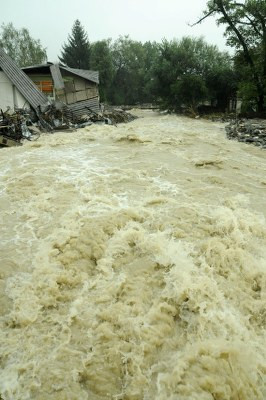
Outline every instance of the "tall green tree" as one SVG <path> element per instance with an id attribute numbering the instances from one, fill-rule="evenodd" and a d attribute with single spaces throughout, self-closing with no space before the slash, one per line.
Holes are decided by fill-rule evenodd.
<path id="1" fill-rule="evenodd" d="M 36 64 L 40 64 L 47 61 L 47 57 L 46 50 L 41 44 L 39 39 L 35 39 L 30 36 L 28 29 L 24 28 L 20 29 L 16 29 L 12 23 L 2 24 L 0 31 L 0 45 L 5 51 L 20 67 L 24 67 Z"/>
<path id="2" fill-rule="evenodd" d="M 146 103 L 151 103 L 156 101 L 156 97 L 153 92 L 153 82 L 154 78 L 153 73 L 154 66 L 157 61 L 158 56 L 159 52 L 159 44 L 155 42 L 148 41 L 143 44 L 143 56 L 144 58 L 142 74 L 142 86 L 141 97 L 140 101 Z"/>
<path id="3" fill-rule="evenodd" d="M 132 40 L 127 36 L 121 37 L 114 42 L 112 49 L 113 59 L 115 71 L 113 82 L 112 102 L 115 104 L 134 104 L 140 100 L 141 96 L 143 81 L 143 74 L 144 56 L 142 43 Z"/>
<path id="4" fill-rule="evenodd" d="M 226 28 L 225 34 L 227 38 L 227 43 L 236 49 L 236 54 L 238 59 L 242 59 L 242 64 L 238 64 L 244 77 L 242 84 L 242 88 L 247 87 L 254 89 L 246 91 L 256 103 L 258 111 L 263 111 L 266 107 L 266 103 L 265 99 L 266 93 L 266 4 L 265 0 L 247 0 L 243 1 L 229 0 L 211 0 L 207 2 L 207 7 L 202 18 L 197 23 L 201 22 L 206 18 L 210 16 L 216 16 L 218 24 L 224 24 Z M 242 68 L 244 62 L 245 66 L 245 74 Z M 247 79 L 249 85 L 243 85 Z"/>
<path id="5" fill-rule="evenodd" d="M 72 68 L 85 69 L 89 69 L 90 63 L 90 45 L 87 34 L 81 24 L 79 20 L 76 20 L 72 28 L 72 33 L 68 37 L 68 42 L 62 46 L 61 56 L 59 56 L 60 61 L 68 66 Z"/>
<path id="6" fill-rule="evenodd" d="M 115 71 L 113 61 L 111 43 L 111 39 L 106 39 L 108 40 L 103 40 L 94 42 L 91 46 L 90 69 L 99 71 L 100 81 L 99 88 L 100 98 L 102 102 L 106 102 L 110 99 L 112 90 L 112 84 Z"/>
<path id="7" fill-rule="evenodd" d="M 154 97 L 151 89 L 153 78 L 152 71 L 152 67 L 157 58 L 158 50 L 158 46 L 154 41 L 153 43 L 149 42 L 144 43 L 130 39 L 128 36 L 120 37 L 115 41 L 112 47 L 112 51 L 115 74 L 112 85 L 113 90 L 112 91 L 110 100 L 115 104 L 133 104 L 153 101 Z"/>

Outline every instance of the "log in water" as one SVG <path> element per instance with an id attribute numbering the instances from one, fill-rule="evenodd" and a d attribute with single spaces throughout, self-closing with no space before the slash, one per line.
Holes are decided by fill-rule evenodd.
<path id="1" fill-rule="evenodd" d="M 1 319 L 0 342 L 1 350 L 0 392 L 2 400 L 103 400 L 107 399 L 154 400 L 244 400 L 265 399 L 265 363 L 266 289 L 265 277 L 266 235 L 265 219 L 266 209 L 266 154 L 264 150 L 226 139 L 223 124 L 172 116 L 166 116 L 146 111 L 139 112 L 140 118 L 131 123 L 118 126 L 91 126 L 74 133 L 60 133 L 42 136 L 37 142 L 30 142 L 19 148 L 1 149 L 0 156 L 1 225 L 0 304 Z"/>

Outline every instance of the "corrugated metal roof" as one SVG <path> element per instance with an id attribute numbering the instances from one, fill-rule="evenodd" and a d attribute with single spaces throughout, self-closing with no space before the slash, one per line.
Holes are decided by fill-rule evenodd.
<path id="1" fill-rule="evenodd" d="M 60 69 L 62 69 L 66 71 L 81 77 L 96 83 L 98 84 L 99 82 L 99 72 L 97 71 L 86 70 L 80 69 L 76 69 L 63 66 L 60 65 Z"/>
<path id="2" fill-rule="evenodd" d="M 90 110 L 91 110 L 97 113 L 100 111 L 99 102 L 99 97 L 95 97 L 88 100 L 82 101 L 67 105 L 68 110 L 70 110 L 71 114 L 78 118 L 82 117 L 84 114 L 88 114 Z"/>
<path id="3" fill-rule="evenodd" d="M 16 64 L 4 51 L 1 47 L 0 50 L 0 66 L 4 72 L 11 81 L 28 102 L 35 110 L 38 106 L 47 104 L 48 101 L 46 96 L 41 92 L 31 80 Z"/>
<path id="4" fill-rule="evenodd" d="M 49 67 L 50 65 L 54 65 L 50 62 L 49 62 L 42 64 L 38 64 L 30 66 L 20 68 L 23 70 L 34 69 L 36 69 L 45 67 Z"/>
<path id="5" fill-rule="evenodd" d="M 59 66 L 58 64 L 53 64 L 55 65 L 50 65 L 50 70 L 53 80 L 55 89 L 64 89 L 64 83 Z"/>
<path id="6" fill-rule="evenodd" d="M 45 64 L 34 65 L 29 67 L 24 67 L 21 69 L 26 71 L 28 70 L 35 69 L 37 70 L 41 68 L 48 67 L 50 68 L 51 73 L 54 79 L 53 73 L 51 67 L 52 69 L 55 65 L 59 70 L 63 70 L 71 73 L 96 83 L 99 84 L 99 72 L 97 71 L 88 70 L 72 68 L 58 64 L 54 64 L 49 62 Z M 58 74 L 58 70 L 56 73 L 57 77 L 55 78 L 57 81 Z"/>

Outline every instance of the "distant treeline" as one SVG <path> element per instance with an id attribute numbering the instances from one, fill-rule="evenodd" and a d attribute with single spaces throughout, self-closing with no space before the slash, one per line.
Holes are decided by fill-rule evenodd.
<path id="1" fill-rule="evenodd" d="M 218 110 L 224 111 L 232 98 L 241 97 L 244 112 L 255 111 L 264 112 L 266 104 L 266 0 L 246 0 L 242 3 L 237 3 L 233 0 L 213 0 L 207 2 L 207 7 L 198 23 L 211 16 L 215 16 L 218 23 L 225 24 L 226 30 L 227 44 L 236 50 L 233 57 L 226 52 L 221 52 L 216 46 L 210 45 L 202 38 L 185 37 L 179 40 L 163 40 L 159 43 L 149 41 L 144 43 L 133 40 L 128 36 L 120 37 L 116 40 L 108 39 L 90 43 L 88 36 L 80 21 L 76 20 L 59 57 L 60 61 L 70 67 L 97 70 L 100 74 L 100 82 L 99 86 L 101 101 L 116 105 L 133 105 L 139 103 L 155 103 L 170 110 L 178 110 L 184 106 L 194 110 L 206 101 Z M 16 30 L 12 24 L 3 25 L 0 34 L 0 45 L 22 66 L 39 63 L 46 60 L 46 52 L 39 41 L 31 38 L 27 29 Z"/>
<path id="2" fill-rule="evenodd" d="M 219 51 L 217 47 L 206 43 L 202 38 L 195 38 L 185 37 L 179 41 L 175 40 L 171 41 L 164 40 L 160 43 L 154 42 L 141 42 L 132 40 L 129 36 L 120 37 L 114 41 L 110 39 L 90 43 L 84 29 L 78 20 L 74 23 L 72 32 L 63 48 L 60 61 L 71 67 L 96 70 L 100 72 L 100 93 L 101 101 L 116 105 L 133 105 L 139 103 L 159 103 L 162 107 L 177 111 L 183 105 L 195 109 L 200 102 L 208 101 L 224 111 L 228 103 L 228 99 L 236 92 L 236 77 L 231 58 L 227 53 Z"/>

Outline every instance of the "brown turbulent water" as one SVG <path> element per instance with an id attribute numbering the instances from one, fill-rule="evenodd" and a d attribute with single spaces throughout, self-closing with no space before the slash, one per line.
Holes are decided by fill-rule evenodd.
<path id="1" fill-rule="evenodd" d="M 2 400 L 102 400 L 106 399 L 159 400 L 249 400 L 266 398 L 265 380 L 266 268 L 266 200 L 266 152 L 254 147 L 226 140 L 223 124 L 144 112 L 139 119 L 127 125 L 111 126 L 92 126 L 77 132 L 42 136 L 37 142 L 29 142 L 20 148 L 0 149 L 1 228 L 0 301 L 1 320 L 0 341 L 1 350 L 0 392 Z"/>

